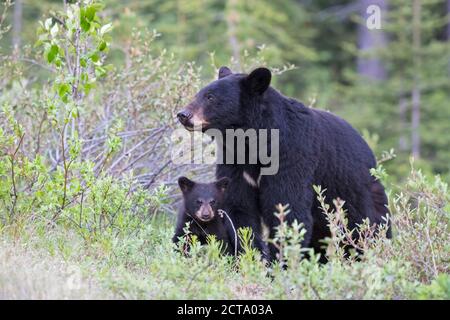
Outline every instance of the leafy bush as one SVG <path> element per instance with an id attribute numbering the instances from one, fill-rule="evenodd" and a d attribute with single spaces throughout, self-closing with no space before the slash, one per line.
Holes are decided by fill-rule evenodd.
<path id="1" fill-rule="evenodd" d="M 43 233 L 57 224 L 75 229 L 87 242 L 99 237 L 111 237 L 124 232 L 128 234 L 141 227 L 151 215 L 163 208 L 167 211 L 169 189 L 163 185 L 171 183 L 171 175 L 176 173 L 170 161 L 167 137 L 172 121 L 172 109 L 185 102 L 182 98 L 195 91 L 195 68 L 191 65 L 177 67 L 171 59 L 162 55 L 153 57 L 149 51 L 150 45 L 139 32 L 134 35 L 140 54 L 132 56 L 125 71 L 117 71 L 104 64 L 110 41 L 107 33 L 112 27 L 110 23 L 104 24 L 98 16 L 102 6 L 93 1 L 82 5 L 72 4 L 67 6 L 67 10 L 40 23 L 37 44 L 51 71 L 48 83 L 22 86 L 25 79 L 10 77 L 9 90 L 4 90 L 1 100 L 3 105 L 0 115 L 0 170 L 2 207 L 0 213 L 0 223 L 5 228 L 12 229 L 18 235 L 31 220 L 37 232 Z M 5 69 L 11 66 L 1 65 Z"/>

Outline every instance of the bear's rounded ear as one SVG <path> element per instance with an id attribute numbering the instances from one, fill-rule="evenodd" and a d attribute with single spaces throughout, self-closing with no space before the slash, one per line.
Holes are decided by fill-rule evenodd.
<path id="1" fill-rule="evenodd" d="M 269 69 L 265 68 L 258 68 L 254 70 L 245 78 L 245 82 L 248 87 L 251 91 L 255 93 L 260 94 L 264 93 L 270 85 L 271 79 L 271 72 Z"/>
<path id="2" fill-rule="evenodd" d="M 215 182 L 216 187 L 222 192 L 225 192 L 229 184 L 230 180 L 228 177 L 223 177 Z"/>
<path id="3" fill-rule="evenodd" d="M 183 193 L 187 193 L 190 191 L 191 191 L 195 184 L 195 182 L 183 176 L 178 179 L 178 183 L 180 188 Z"/>
<path id="4" fill-rule="evenodd" d="M 220 68 L 218 74 L 218 79 L 220 79 L 232 74 L 232 72 L 228 67 L 224 66 L 223 66 L 221 67 Z"/>

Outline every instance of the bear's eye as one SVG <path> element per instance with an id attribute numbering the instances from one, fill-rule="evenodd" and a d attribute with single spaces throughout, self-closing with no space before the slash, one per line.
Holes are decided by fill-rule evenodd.
<path id="1" fill-rule="evenodd" d="M 215 200 L 211 200 L 209 203 L 211 205 L 213 205 L 217 202 Z"/>
<path id="2" fill-rule="evenodd" d="M 199 199 L 198 200 L 197 198 L 196 203 L 200 205 L 203 204 L 203 201 Z"/>
<path id="3" fill-rule="evenodd" d="M 214 100 L 214 96 L 211 94 L 207 94 L 207 100 L 209 101 L 213 101 Z"/>

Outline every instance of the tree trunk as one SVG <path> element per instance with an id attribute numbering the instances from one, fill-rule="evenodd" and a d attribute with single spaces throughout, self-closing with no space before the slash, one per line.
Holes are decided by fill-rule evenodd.
<path id="1" fill-rule="evenodd" d="M 420 55 L 421 43 L 421 0 L 414 0 L 413 5 L 413 22 L 412 26 L 413 48 L 412 52 L 413 54 L 413 63 L 414 71 L 413 86 L 411 94 L 412 98 L 412 118 L 411 125 L 412 133 L 411 137 L 412 149 L 412 156 L 415 158 L 420 158 L 421 145 L 420 136 L 420 107 L 421 101 L 420 78 L 420 71 L 421 59 Z"/>
<path id="2" fill-rule="evenodd" d="M 15 0 L 14 3 L 13 19 L 12 30 L 12 43 L 13 49 L 17 53 L 19 53 L 21 42 L 22 17 L 22 0 Z"/>
<path id="3" fill-rule="evenodd" d="M 450 41 L 450 20 L 447 24 L 447 40 Z M 447 0 L 447 15 L 450 15 L 450 0 Z"/>
<path id="4" fill-rule="evenodd" d="M 447 41 L 450 42 L 450 20 L 447 24 Z M 450 0 L 447 0 L 447 15 L 450 16 Z M 449 76 L 450 74 L 450 58 L 449 60 Z"/>
<path id="5" fill-rule="evenodd" d="M 385 47 L 387 41 L 383 28 L 370 30 L 367 26 L 366 22 L 369 16 L 366 9 L 371 5 L 377 5 L 381 10 L 381 19 L 387 13 L 387 0 L 359 0 L 360 6 L 359 4 L 360 15 L 363 19 L 362 23 L 358 25 L 358 47 L 362 56 L 358 56 L 357 67 L 358 74 L 365 77 L 376 80 L 381 80 L 386 79 L 386 72 L 381 59 L 374 55 L 375 52 Z M 367 56 L 367 54 L 371 54 L 371 56 Z"/>
<path id="6" fill-rule="evenodd" d="M 240 49 L 239 42 L 237 38 L 236 30 L 236 26 L 238 22 L 237 0 L 229 0 L 227 3 L 227 7 L 226 19 L 228 31 L 228 39 L 231 49 L 233 58 L 239 68 L 240 68 Z"/>
<path id="7" fill-rule="evenodd" d="M 177 44 L 179 48 L 184 48 L 184 47 L 186 43 L 185 35 L 186 29 L 186 22 L 187 22 L 184 5 L 182 0 L 178 0 L 176 3 L 177 17 L 177 26 L 178 30 L 177 35 Z"/>
<path id="8" fill-rule="evenodd" d="M 399 150 L 401 151 L 405 151 L 409 150 L 408 143 L 408 139 L 406 134 L 407 130 L 407 125 L 408 127 L 407 120 L 408 100 L 406 95 L 405 94 L 402 89 L 400 95 L 398 108 L 399 108 L 400 136 L 399 139 Z"/>

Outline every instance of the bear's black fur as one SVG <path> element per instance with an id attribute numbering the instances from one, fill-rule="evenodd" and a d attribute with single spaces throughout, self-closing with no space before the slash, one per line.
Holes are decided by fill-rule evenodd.
<path id="1" fill-rule="evenodd" d="M 235 249 L 234 232 L 229 221 L 220 214 L 219 210 L 222 209 L 224 201 L 224 195 L 229 183 L 229 178 L 223 178 L 213 183 L 198 183 L 181 176 L 178 181 L 181 190 L 183 194 L 183 202 L 180 208 L 175 233 L 172 239 L 174 243 L 178 243 L 180 237 L 184 236 L 184 230 L 186 223 L 190 224 L 189 229 L 192 234 L 196 235 L 201 244 L 206 244 L 208 235 L 213 235 L 224 244 L 225 252 L 229 254 L 233 254 Z"/>
<path id="2" fill-rule="evenodd" d="M 387 198 L 381 183 L 371 176 L 370 169 L 376 167 L 376 160 L 370 148 L 357 131 L 344 120 L 328 112 L 307 107 L 292 98 L 286 97 L 270 86 L 271 74 L 267 68 L 259 68 L 248 74 L 233 74 L 227 67 L 222 67 L 219 72 L 219 78 L 199 91 L 194 101 L 178 114 L 181 123 L 188 129 L 201 127 L 202 131 L 212 128 L 225 132 L 227 128 L 279 129 L 279 171 L 274 175 L 266 175 L 258 176 L 261 165 L 217 164 L 216 177 L 231 177 L 230 187 L 237 191 L 227 199 L 225 205 L 231 207 L 231 213 L 238 223 L 249 224 L 258 231 L 261 224 L 256 216 L 261 215 L 265 223 L 269 226 L 271 239 L 279 222 L 274 215 L 276 203 L 289 204 L 291 212 L 287 217 L 289 222 L 296 220 L 303 223 L 307 231 L 302 246 L 318 249 L 323 245 L 318 241 L 330 235 L 325 217 L 321 210 L 312 186 L 319 185 L 326 190 L 326 199 L 331 204 L 332 199 L 340 198 L 344 200 L 348 216 L 349 227 L 353 228 L 366 217 L 374 224 L 384 223 L 383 217 L 388 213 Z M 246 169 L 256 183 L 257 190 L 241 177 Z M 272 246 L 271 252 L 274 259 L 276 251 Z M 258 206 L 254 203 L 257 198 Z"/>
<path id="3" fill-rule="evenodd" d="M 256 165 L 239 165 L 239 166 L 223 164 L 216 167 L 216 177 L 219 179 L 225 177 L 230 179 L 228 190 L 231 190 L 225 194 L 224 205 L 224 209 L 230 216 L 236 228 L 247 227 L 251 227 L 253 236 L 252 246 L 260 251 L 262 257 L 267 259 L 267 247 L 262 237 L 262 218 L 259 206 L 259 201 L 258 188 L 247 183 L 244 174 L 249 176 L 252 180 L 257 181 L 260 170 Z"/>

